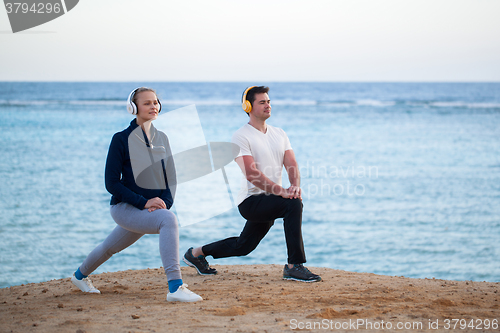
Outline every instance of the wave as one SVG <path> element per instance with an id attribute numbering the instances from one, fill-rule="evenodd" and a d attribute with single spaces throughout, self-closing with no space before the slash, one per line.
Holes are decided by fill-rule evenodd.
<path id="1" fill-rule="evenodd" d="M 288 106 L 323 106 L 339 108 L 364 107 L 384 108 L 396 106 L 418 107 L 429 108 L 454 108 L 477 109 L 500 109 L 500 103 L 494 102 L 476 102 L 454 101 L 386 101 L 380 100 L 364 99 L 353 101 L 327 101 L 305 100 L 295 100 L 285 99 L 283 100 L 273 100 L 271 105 Z M 110 106 L 124 107 L 126 102 L 122 100 L 105 99 L 93 100 L 0 100 L 0 107 L 17 106 L 32 106 L 55 105 Z M 163 105 L 185 106 L 194 104 L 208 106 L 238 106 L 241 104 L 232 100 L 162 100 Z"/>
<path id="2" fill-rule="evenodd" d="M 125 101 L 103 100 L 0 100 L 0 106 L 29 106 L 52 105 L 112 105 L 125 106 L 126 102 Z"/>
<path id="3" fill-rule="evenodd" d="M 98 105 L 107 106 L 121 106 L 125 107 L 127 101 L 119 100 L 0 100 L 0 107 L 5 106 L 29 106 L 52 105 L 83 105 L 94 106 Z M 201 101 L 185 100 L 161 100 L 162 105 L 178 105 L 183 106 L 195 104 L 196 105 L 241 105 L 232 101 L 226 100 L 205 100 Z"/>
<path id="4" fill-rule="evenodd" d="M 334 107 L 343 107 L 341 108 L 358 106 L 379 107 L 387 107 L 394 106 L 400 103 L 393 101 L 372 100 L 370 99 L 361 99 L 363 100 L 351 101 L 318 101 L 314 104 L 325 106 Z"/>
<path id="5" fill-rule="evenodd" d="M 500 108 L 500 103 L 474 103 L 457 101 L 455 102 L 434 102 L 428 104 L 431 106 L 438 107 L 442 107 L 463 108 Z"/>

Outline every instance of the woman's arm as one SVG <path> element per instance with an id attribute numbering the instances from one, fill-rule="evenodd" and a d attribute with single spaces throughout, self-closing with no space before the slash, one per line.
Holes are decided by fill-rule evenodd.
<path id="1" fill-rule="evenodd" d="M 176 187 L 177 183 L 176 176 L 176 171 L 173 157 L 168 138 L 165 133 L 159 131 L 162 139 L 161 143 L 165 149 L 165 157 L 162 161 L 163 174 L 166 187 L 161 193 L 160 197 L 165 203 L 167 209 L 170 209 L 173 204 L 174 200 Z"/>
<path id="2" fill-rule="evenodd" d="M 142 196 L 134 192 L 122 184 L 121 180 L 123 165 L 125 159 L 126 141 L 121 137 L 120 133 L 116 133 L 113 137 L 108 152 L 105 169 L 105 184 L 107 191 L 119 200 L 119 201 L 128 203 L 139 209 L 144 209 L 148 200 Z"/>

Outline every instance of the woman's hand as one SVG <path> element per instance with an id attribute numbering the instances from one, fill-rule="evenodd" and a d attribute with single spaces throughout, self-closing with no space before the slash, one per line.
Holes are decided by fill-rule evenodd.
<path id="1" fill-rule="evenodd" d="M 144 207 L 144 209 L 148 209 L 149 212 L 151 212 L 157 209 L 166 209 L 166 205 L 162 199 L 158 197 L 156 197 L 148 200 Z"/>

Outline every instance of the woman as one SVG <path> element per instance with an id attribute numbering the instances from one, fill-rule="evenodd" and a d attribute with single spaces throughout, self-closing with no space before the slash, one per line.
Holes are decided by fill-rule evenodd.
<path id="1" fill-rule="evenodd" d="M 127 110 L 136 116 L 128 128 L 115 134 L 111 141 L 106 162 L 105 175 L 106 188 L 112 195 L 110 212 L 117 226 L 107 238 L 91 252 L 74 274 L 71 280 L 81 291 L 91 293 L 100 293 L 87 276 L 114 254 L 128 247 L 145 234 L 159 234 L 159 243 L 161 259 L 167 276 L 169 292 L 166 301 L 175 301 L 192 302 L 202 300 L 200 296 L 190 291 L 182 281 L 179 262 L 179 247 L 178 224 L 175 216 L 169 209 L 173 203 L 172 191 L 174 187 L 175 176 L 168 140 L 165 134 L 155 129 L 152 124 L 161 110 L 161 105 L 153 89 L 141 87 L 134 90 L 129 96 L 127 103 Z"/>

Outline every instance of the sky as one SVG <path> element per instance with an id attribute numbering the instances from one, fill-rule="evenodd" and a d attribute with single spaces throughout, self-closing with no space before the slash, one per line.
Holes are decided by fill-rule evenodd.
<path id="1" fill-rule="evenodd" d="M 57 19 L 23 32 L 12 33 L 5 8 L 0 8 L 0 81 L 246 81 L 415 82 L 500 81 L 500 0 L 320 0 L 303 1 L 287 0 L 211 0 L 188 0 L 182 1 L 160 0 L 81 0 L 75 8 Z"/>

